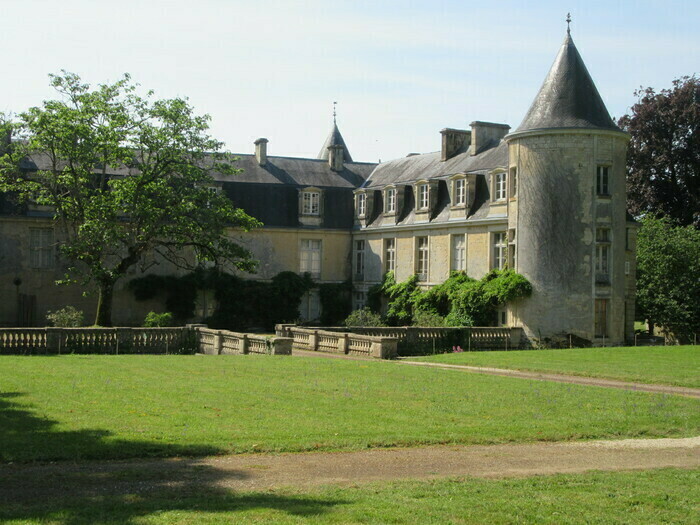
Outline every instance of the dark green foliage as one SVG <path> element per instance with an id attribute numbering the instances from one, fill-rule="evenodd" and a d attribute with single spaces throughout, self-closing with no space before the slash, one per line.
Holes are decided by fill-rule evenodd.
<path id="1" fill-rule="evenodd" d="M 674 226 L 669 218 L 658 219 L 646 216 L 642 221 L 637 243 L 637 300 L 638 316 L 665 328 L 682 341 L 688 342 L 693 341 L 693 336 L 700 331 L 700 231 L 692 226 L 680 227 Z"/>
<path id="2" fill-rule="evenodd" d="M 319 293 L 321 305 L 321 317 L 320 321 L 323 326 L 332 326 L 341 323 L 350 313 L 352 309 L 352 282 L 348 280 L 342 283 L 333 283 L 321 284 L 319 287 Z"/>
<path id="3" fill-rule="evenodd" d="M 218 304 L 214 314 L 204 321 L 212 328 L 235 330 L 244 330 L 257 329 L 271 331 L 276 323 L 296 321 L 299 316 L 299 306 L 302 295 L 313 287 L 313 282 L 308 274 L 301 276 L 292 272 L 282 272 L 274 277 L 271 282 L 249 280 L 214 270 L 199 270 L 181 277 L 149 275 L 132 280 L 129 285 L 137 300 L 151 299 L 160 293 L 165 293 L 166 308 L 173 313 L 179 322 L 183 322 L 193 317 L 196 299 L 198 290 L 213 290 Z"/>
<path id="4" fill-rule="evenodd" d="M 393 271 L 389 272 L 385 275 L 382 287 L 382 292 L 389 298 L 388 308 L 385 316 L 387 324 L 394 326 L 406 326 L 411 324 L 413 317 L 413 309 L 417 298 L 421 292 L 417 286 L 418 279 L 416 275 L 412 276 L 406 281 L 402 283 L 396 283 Z"/>
<path id="5" fill-rule="evenodd" d="M 426 291 L 421 291 L 417 286 L 417 277 L 413 276 L 403 283 L 396 283 L 392 272 L 387 274 L 381 289 L 388 298 L 389 302 L 386 318 L 387 323 L 394 326 L 411 324 L 413 320 L 429 319 L 433 322 L 442 317 L 446 326 L 487 326 L 492 324 L 497 308 L 507 302 L 531 295 L 532 287 L 524 277 L 509 269 L 491 271 L 479 281 L 469 277 L 463 272 L 455 272 L 445 282 Z"/>

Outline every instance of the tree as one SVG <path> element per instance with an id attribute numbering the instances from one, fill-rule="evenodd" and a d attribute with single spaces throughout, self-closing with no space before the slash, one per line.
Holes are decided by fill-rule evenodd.
<path id="1" fill-rule="evenodd" d="M 635 216 L 651 213 L 666 216 L 681 225 L 693 225 L 700 229 L 700 80 L 694 76 L 673 80 L 673 89 L 664 89 L 657 93 L 653 88 L 640 89 L 634 93 L 640 99 L 631 109 L 631 114 L 623 116 L 619 121 L 620 127 L 632 135 L 628 153 L 627 174 L 628 211 Z"/>
<path id="2" fill-rule="evenodd" d="M 691 341 L 700 328 L 700 231 L 692 226 L 674 226 L 668 218 L 645 217 L 640 228 L 637 245 L 637 303 L 638 315 L 649 320 L 651 325 L 656 324 L 662 326 L 682 341 Z"/>
<path id="3" fill-rule="evenodd" d="M 225 236 L 227 226 L 250 230 L 260 223 L 234 207 L 225 196 L 212 190 L 213 172 L 228 176 L 236 173 L 231 155 L 222 152 L 223 144 L 207 134 L 209 116 L 197 116 L 184 98 L 155 100 L 151 91 L 144 97 L 137 95 L 137 87 L 127 74 L 117 82 L 92 89 L 76 75 L 65 72 L 50 76 L 52 84 L 61 99 L 47 101 L 4 123 L 4 132 L 12 132 L 13 140 L 0 154 L 0 190 L 10 192 L 21 202 L 31 202 L 52 207 L 55 219 L 62 232 L 61 252 L 75 264 L 68 276 L 79 276 L 99 291 L 96 324 L 110 326 L 114 286 L 127 270 L 147 257 L 159 257 L 186 269 L 209 260 L 252 272 L 254 267 L 251 254 Z"/>

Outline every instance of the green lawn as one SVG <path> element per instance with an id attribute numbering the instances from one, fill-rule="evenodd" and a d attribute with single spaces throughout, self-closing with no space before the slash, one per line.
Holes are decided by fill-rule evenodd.
<path id="1" fill-rule="evenodd" d="M 387 523 L 428 524 L 461 523 L 603 524 L 616 523 L 623 524 L 696 523 L 700 510 L 700 472 L 675 469 L 635 472 L 596 472 L 573 475 L 540 476 L 517 479 L 491 479 L 458 478 L 433 481 L 412 481 L 386 482 L 347 487 L 329 487 L 300 491 L 288 489 L 263 492 L 235 492 L 207 483 L 157 483 L 154 488 L 149 482 L 136 494 L 121 490 L 118 482 L 109 496 L 92 497 L 87 487 L 73 491 L 70 498 L 27 498 L 23 501 L 0 505 L 0 519 L 5 523 L 129 524 L 308 523 Z M 100 483 L 114 481 L 106 477 Z"/>
<path id="2" fill-rule="evenodd" d="M 647 383 L 657 383 L 700 388 L 700 345 L 694 346 L 680 346 L 596 348 L 548 350 L 471 352 L 451 353 L 411 359 L 424 361 L 536 371 L 565 373 Z"/>
<path id="3" fill-rule="evenodd" d="M 393 363 L 250 355 L 246 356 L 0 356 L 0 461 L 71 460 L 157 456 L 205 455 L 259 451 L 297 451 L 347 449 L 439 443 L 486 443 L 652 436 L 696 436 L 700 429 L 700 399 L 472 374 L 459 371 L 405 366 Z"/>

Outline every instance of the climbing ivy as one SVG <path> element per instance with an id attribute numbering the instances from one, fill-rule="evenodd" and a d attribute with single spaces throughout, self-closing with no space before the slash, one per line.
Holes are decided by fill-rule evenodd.
<path id="1" fill-rule="evenodd" d="M 323 326 L 334 326 L 340 324 L 350 313 L 352 309 L 352 294 L 353 288 L 351 280 L 340 283 L 328 283 L 319 285 L 319 293 L 321 305 L 321 317 L 320 321 Z"/>
<path id="2" fill-rule="evenodd" d="M 380 289 L 388 301 L 388 306 L 384 321 L 391 325 L 407 325 L 429 319 L 431 323 L 437 323 L 442 318 L 446 326 L 487 326 L 493 323 L 498 306 L 519 298 L 529 296 L 532 290 L 531 284 L 521 275 L 509 269 L 491 271 L 479 281 L 469 277 L 463 272 L 453 272 L 445 282 L 426 291 L 421 291 L 417 284 L 417 277 L 413 276 L 402 283 L 396 283 L 393 273 L 387 273 Z"/>
<path id="3" fill-rule="evenodd" d="M 303 295 L 315 286 L 308 274 L 301 276 L 293 272 L 282 272 L 274 277 L 271 282 L 267 282 L 245 279 L 213 269 L 200 269 L 183 276 L 160 276 L 150 274 L 130 281 L 129 287 L 137 300 L 144 301 L 164 293 L 166 307 L 181 324 L 194 316 L 195 303 L 198 290 L 213 290 L 217 303 L 217 307 L 213 314 L 205 321 L 212 328 L 239 330 L 259 329 L 269 331 L 273 329 L 276 323 L 297 321 L 299 314 L 299 306 Z"/>

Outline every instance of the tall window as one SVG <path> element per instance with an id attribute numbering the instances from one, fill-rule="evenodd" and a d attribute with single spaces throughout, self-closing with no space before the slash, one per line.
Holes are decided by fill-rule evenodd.
<path id="1" fill-rule="evenodd" d="M 321 240 L 303 239 L 301 241 L 300 256 L 300 273 L 308 273 L 313 277 L 319 278 L 321 273 Z"/>
<path id="2" fill-rule="evenodd" d="M 507 253 L 507 241 L 505 232 L 499 232 L 493 234 L 493 268 L 497 269 L 501 269 L 505 266 Z"/>
<path id="3" fill-rule="evenodd" d="M 428 209 L 429 205 L 429 186 L 426 184 L 422 184 L 418 186 L 418 208 L 422 210 L 424 209 Z"/>
<path id="4" fill-rule="evenodd" d="M 360 217 L 364 217 L 366 212 L 366 195 L 363 193 L 361 193 L 357 195 L 357 215 Z"/>
<path id="5" fill-rule="evenodd" d="M 505 200 L 506 196 L 506 172 L 495 174 L 494 187 L 495 200 Z"/>
<path id="6" fill-rule="evenodd" d="M 610 251 L 610 228 L 596 228 L 596 281 L 605 283 L 609 281 Z"/>
<path id="7" fill-rule="evenodd" d="M 302 213 L 305 215 L 320 215 L 320 193 L 316 192 L 306 191 L 308 192 L 303 192 L 302 201 L 303 202 Z"/>
<path id="8" fill-rule="evenodd" d="M 607 325 L 608 325 L 608 299 L 595 299 L 594 323 L 595 337 L 608 337 Z"/>
<path id="9" fill-rule="evenodd" d="M 53 268 L 54 264 L 54 233 L 52 228 L 30 228 L 30 267 L 36 269 L 42 269 Z"/>
<path id="10" fill-rule="evenodd" d="M 452 271 L 464 271 L 466 268 L 466 259 L 465 238 L 464 234 L 452 235 Z"/>
<path id="11" fill-rule="evenodd" d="M 390 188 L 386 190 L 385 209 L 385 213 L 396 213 L 396 188 Z"/>
<path id="12" fill-rule="evenodd" d="M 420 281 L 428 281 L 429 257 L 429 246 L 428 237 L 417 237 L 417 259 L 416 272 Z"/>
<path id="13" fill-rule="evenodd" d="M 517 194 L 517 169 L 516 167 L 512 167 L 511 169 L 510 167 L 510 177 L 511 191 L 510 196 L 514 198 Z"/>
<path id="14" fill-rule="evenodd" d="M 466 180 L 462 178 L 455 180 L 453 184 L 454 202 L 454 206 L 462 206 L 466 204 Z"/>
<path id="15" fill-rule="evenodd" d="M 316 320 L 320 318 L 321 310 L 320 295 L 318 290 L 311 290 L 303 295 L 299 308 L 300 315 L 303 320 L 308 321 Z"/>
<path id="16" fill-rule="evenodd" d="M 597 166 L 597 195 L 609 195 L 609 166 Z"/>
<path id="17" fill-rule="evenodd" d="M 355 266 L 355 276 L 363 276 L 364 272 L 365 240 L 356 240 L 355 243 L 355 252 L 354 256 Z"/>
<path id="18" fill-rule="evenodd" d="M 385 239 L 385 272 L 395 271 L 396 261 L 396 239 L 392 238 L 390 239 Z"/>

